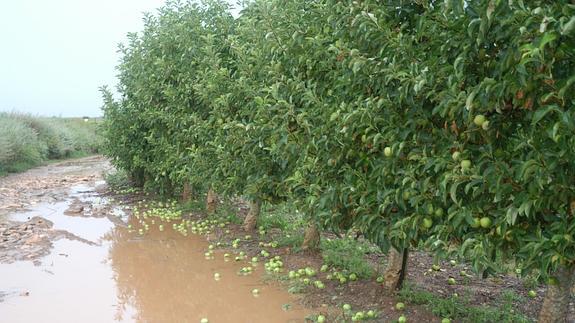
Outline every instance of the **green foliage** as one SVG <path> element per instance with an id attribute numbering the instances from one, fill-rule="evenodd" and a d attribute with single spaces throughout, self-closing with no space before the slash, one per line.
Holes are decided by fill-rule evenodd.
<path id="1" fill-rule="evenodd" d="M 302 230 L 304 226 L 304 222 L 303 215 L 296 209 L 292 203 L 283 203 L 279 204 L 267 204 L 262 207 L 261 213 L 258 219 L 258 227 L 263 227 L 266 231 L 272 228 L 276 228 L 286 232 L 297 232 Z"/>
<path id="2" fill-rule="evenodd" d="M 469 322 L 532 322 L 528 318 L 519 313 L 514 310 L 514 302 L 518 302 L 518 296 L 511 292 L 507 292 L 502 294 L 497 307 L 482 305 L 484 306 L 473 306 L 466 297 L 458 296 L 451 296 L 447 298 L 442 298 L 430 292 L 415 290 L 408 286 L 399 292 L 399 298 L 404 301 L 414 304 L 423 305 L 427 308 L 434 314 L 440 317 L 446 317 L 456 321 Z"/>
<path id="3" fill-rule="evenodd" d="M 350 273 L 354 273 L 361 278 L 369 278 L 373 276 L 374 272 L 371 264 L 366 260 L 365 255 L 369 252 L 371 248 L 368 244 L 359 242 L 353 239 L 347 238 L 341 239 L 332 239 L 322 240 L 320 248 L 322 252 L 323 260 L 325 264 L 336 267 L 343 270 L 346 270 Z"/>
<path id="4" fill-rule="evenodd" d="M 88 154 L 97 153 L 100 147 L 102 139 L 97 133 L 97 124 L 92 121 L 87 123 L 80 119 L 49 118 L 32 116 L 27 114 L 13 113 L 0 113 L 0 173 L 15 172 L 23 171 L 29 168 L 40 164 L 49 159 L 56 159 L 78 157 Z"/>
<path id="5" fill-rule="evenodd" d="M 106 182 L 112 190 L 120 190 L 128 188 L 131 186 L 131 182 L 128 175 L 126 171 L 120 169 L 109 173 L 106 173 L 104 176 Z"/>
<path id="6" fill-rule="evenodd" d="M 156 16 L 147 15 L 143 33 L 131 34 L 129 43 L 121 48 L 119 101 L 104 88 L 106 148 L 115 165 L 128 171 L 135 178 L 164 193 L 174 192 L 187 181 L 198 191 L 212 187 L 222 194 L 241 195 L 275 204 L 289 200 L 305 217 L 336 233 L 356 228 L 383 250 L 423 245 L 443 257 L 455 253 L 472 261 L 476 270 L 496 267 L 492 251 L 497 250 L 499 258 L 520 264 L 524 274 L 536 268 L 544 277 L 558 266 L 575 264 L 575 209 L 575 112 L 572 108 L 575 98 L 575 37 L 573 31 L 575 8 L 566 1 L 390 1 L 384 5 L 380 1 L 290 0 L 260 0 L 246 3 L 240 18 L 233 20 L 223 0 L 200 3 L 169 1 Z M 285 225 L 281 220 L 268 225 Z"/>

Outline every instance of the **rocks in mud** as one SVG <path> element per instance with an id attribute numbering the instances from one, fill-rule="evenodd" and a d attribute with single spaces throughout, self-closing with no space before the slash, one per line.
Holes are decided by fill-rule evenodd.
<path id="1" fill-rule="evenodd" d="M 69 206 L 69 207 L 64 213 L 64 214 L 71 215 L 78 215 L 82 214 L 85 209 L 86 209 L 87 203 L 84 203 L 77 199 Z"/>
<path id="2" fill-rule="evenodd" d="M 28 221 L 23 223 L 10 221 L 4 223 L 0 223 L 0 263 L 10 263 L 17 260 L 31 260 L 47 254 L 51 246 L 49 231 L 53 226 L 52 222 L 40 217 L 34 217 Z"/>
<path id="3" fill-rule="evenodd" d="M 53 229 L 53 223 L 50 221 L 41 217 L 36 216 L 25 222 L 15 222 L 11 221 L 0 223 L 0 263 L 11 263 L 15 261 L 26 260 L 32 260 L 36 266 L 41 264 L 37 259 L 48 254 L 53 246 L 52 241 L 62 238 L 79 241 L 88 244 L 95 245 L 95 243 L 79 237 L 66 231 Z"/>
<path id="4" fill-rule="evenodd" d="M 22 209 L 41 202 L 54 202 L 62 200 L 67 196 L 67 192 L 70 186 L 77 184 L 82 184 L 95 181 L 101 178 L 101 173 L 111 168 L 109 164 L 102 156 L 93 156 L 72 161 L 60 163 L 33 169 L 23 173 L 10 175 L 0 178 L 0 215 L 7 214 L 11 211 Z"/>

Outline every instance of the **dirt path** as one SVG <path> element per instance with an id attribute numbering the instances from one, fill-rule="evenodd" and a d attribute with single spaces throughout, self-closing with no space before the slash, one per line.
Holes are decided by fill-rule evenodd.
<path id="1" fill-rule="evenodd" d="M 211 260 L 205 259 L 204 254 L 208 249 L 208 244 L 202 236 L 183 236 L 170 227 L 161 231 L 154 225 L 144 236 L 129 229 L 128 225 L 136 221 L 129 206 L 121 206 L 106 196 L 102 173 L 111 169 L 109 163 L 101 157 L 91 157 L 50 165 L 0 179 L 0 288 L 0 311 L 3 322 L 198 322 L 202 318 L 209 318 L 209 322 L 302 322 L 309 312 L 297 305 L 299 301 L 278 286 L 261 284 L 262 266 L 255 266 L 255 275 L 239 276 L 240 263 L 228 262 L 217 251 Z M 258 288 L 257 297 L 251 292 Z"/>
<path id="2" fill-rule="evenodd" d="M 46 166 L 32 169 L 24 173 L 12 174 L 6 177 L 0 177 L 0 217 L 15 211 L 20 211 L 27 208 L 42 202 L 55 202 L 60 201 L 66 198 L 69 190 L 72 186 L 82 184 L 95 184 L 95 182 L 102 179 L 102 173 L 110 170 L 111 166 L 102 156 L 93 156 L 89 157 L 56 163 Z"/>

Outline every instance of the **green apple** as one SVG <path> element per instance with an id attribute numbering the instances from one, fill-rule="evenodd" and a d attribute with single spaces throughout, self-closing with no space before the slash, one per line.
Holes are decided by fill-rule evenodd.
<path id="1" fill-rule="evenodd" d="M 441 322 L 442 323 L 451 323 L 451 320 L 448 318 L 443 318 Z"/>
<path id="2" fill-rule="evenodd" d="M 432 269 L 435 271 L 439 271 L 441 268 L 439 265 L 435 264 L 433 266 L 432 264 Z"/>
<path id="3" fill-rule="evenodd" d="M 437 208 L 434 213 L 436 217 L 440 217 L 444 215 L 444 212 L 443 208 Z"/>
<path id="4" fill-rule="evenodd" d="M 482 217 L 480 220 L 480 226 L 483 228 L 488 228 L 490 227 L 492 222 L 490 218 L 488 217 Z"/>
<path id="5" fill-rule="evenodd" d="M 403 315 L 401 315 L 398 319 L 398 323 L 405 323 L 407 322 L 407 318 Z"/>
<path id="6" fill-rule="evenodd" d="M 450 285 L 454 285 L 456 284 L 456 280 L 454 278 L 450 277 L 448 280 L 448 284 Z"/>
<path id="7" fill-rule="evenodd" d="M 384 277 L 380 276 L 378 276 L 376 280 L 378 284 L 379 283 L 383 283 L 384 281 Z"/>
<path id="8" fill-rule="evenodd" d="M 308 267 L 306 267 L 305 270 L 306 275 L 311 277 L 316 275 L 316 271 L 312 268 Z"/>
<path id="9" fill-rule="evenodd" d="M 473 121 L 475 125 L 479 126 L 480 127 L 487 121 L 485 116 L 480 114 L 475 116 Z"/>
<path id="10" fill-rule="evenodd" d="M 349 276 L 349 279 L 352 281 L 356 281 L 357 279 L 357 275 L 355 273 L 351 273 Z"/>
<path id="11" fill-rule="evenodd" d="M 455 161 L 459 160 L 461 153 L 459 151 L 455 151 L 454 153 L 453 151 L 452 158 Z"/>
<path id="12" fill-rule="evenodd" d="M 534 298 L 538 295 L 537 294 L 534 290 L 530 290 L 528 293 L 528 296 L 532 298 Z"/>
<path id="13" fill-rule="evenodd" d="M 399 310 L 404 310 L 405 308 L 405 304 L 402 302 L 398 302 L 395 306 L 396 309 Z"/>
<path id="14" fill-rule="evenodd" d="M 427 217 L 423 219 L 423 226 L 426 230 L 427 229 L 431 228 L 433 224 L 433 220 L 431 218 Z"/>
<path id="15" fill-rule="evenodd" d="M 389 147 L 385 147 L 384 150 L 384 155 L 387 157 L 391 157 L 393 152 L 391 147 L 387 146 Z"/>
<path id="16" fill-rule="evenodd" d="M 471 225 L 472 228 L 479 228 L 481 226 L 481 222 L 479 218 L 475 218 L 474 217 L 473 222 Z"/>
<path id="17" fill-rule="evenodd" d="M 411 195 L 409 191 L 404 191 L 402 194 L 402 196 L 403 200 L 407 200 L 409 199 Z"/>
<path id="18" fill-rule="evenodd" d="M 342 307 L 344 311 L 350 311 L 352 307 L 351 306 L 350 304 L 344 304 Z"/>
<path id="19" fill-rule="evenodd" d="M 371 310 L 369 310 L 366 315 L 368 316 L 366 317 L 373 318 L 377 315 L 376 314 L 375 311 Z"/>
<path id="20" fill-rule="evenodd" d="M 318 323 L 322 323 L 326 321 L 326 320 L 325 316 L 322 315 L 318 315 L 317 319 L 316 320 Z"/>
<path id="21" fill-rule="evenodd" d="M 259 290 L 257 289 L 253 289 L 252 292 L 253 295 L 259 295 Z"/>
<path id="22" fill-rule="evenodd" d="M 472 165 L 470 160 L 462 160 L 460 164 L 462 169 L 463 170 L 467 170 L 471 168 L 471 164 Z"/>

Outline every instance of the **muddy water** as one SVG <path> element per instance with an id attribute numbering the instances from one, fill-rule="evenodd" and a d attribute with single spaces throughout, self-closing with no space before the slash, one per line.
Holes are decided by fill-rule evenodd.
<path id="1" fill-rule="evenodd" d="M 236 274 L 245 263 L 225 262 L 222 253 L 216 253 L 215 259 L 207 261 L 204 257 L 208 244 L 203 237 L 194 235 L 185 237 L 169 228 L 161 232 L 151 224 L 149 232 L 141 236 L 122 225 L 116 225 L 106 217 L 102 218 L 71 216 L 63 214 L 70 204 L 70 200 L 54 204 L 40 204 L 30 211 L 11 215 L 10 219 L 23 221 L 32 216 L 41 216 L 53 222 L 55 229 L 62 229 L 96 244 L 90 244 L 82 241 L 62 239 L 54 242 L 54 247 L 49 255 L 41 259 L 41 265 L 26 261 L 0 265 L 0 292 L 6 294 L 0 305 L 0 322 L 199 322 L 201 318 L 208 318 L 211 323 L 228 322 L 302 322 L 309 312 L 298 306 L 295 298 L 277 286 L 261 284 L 262 264 L 257 265 L 255 274 L 248 276 L 240 276 Z M 73 197 L 97 203 L 107 203 L 104 199 L 77 192 L 86 188 L 76 188 Z M 118 211 L 119 218 L 132 223 L 128 216 Z M 254 288 L 261 290 L 258 298 L 251 295 Z M 214 273 L 219 273 L 221 277 L 217 282 L 214 278 Z"/>

